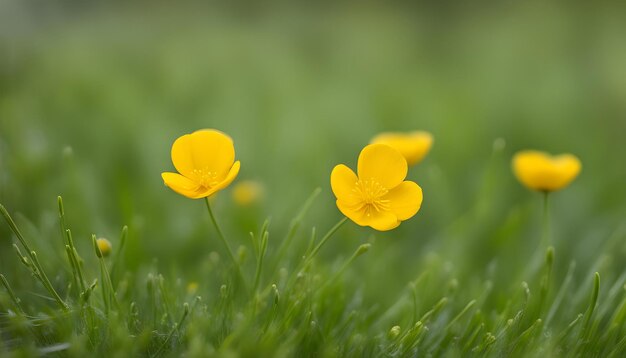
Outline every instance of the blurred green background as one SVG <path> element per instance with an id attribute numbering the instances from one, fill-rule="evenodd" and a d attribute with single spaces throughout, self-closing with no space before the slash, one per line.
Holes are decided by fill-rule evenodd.
<path id="1" fill-rule="evenodd" d="M 13 213 L 20 213 L 18 223 L 40 250 L 49 250 L 48 264 L 64 260 L 56 214 L 56 195 L 64 197 L 68 221 L 80 248 L 89 250 L 91 232 L 116 241 L 123 224 L 131 228 L 125 265 L 133 269 L 156 259 L 161 270 L 187 270 L 189 278 L 212 250 L 222 250 L 212 233 L 203 203 L 178 196 L 164 186 L 159 173 L 173 169 L 169 154 L 172 142 L 179 136 L 202 128 L 216 128 L 232 135 L 242 168 L 239 178 L 257 180 L 265 186 L 265 200 L 254 208 L 239 208 L 231 201 L 230 188 L 215 197 L 219 218 L 232 241 L 247 245 L 247 231 L 257 230 L 266 217 L 272 217 L 271 249 L 278 246 L 294 214 L 315 187 L 324 189 L 296 239 L 305 246 L 311 225 L 323 233 L 340 218 L 328 183 L 331 167 L 342 162 L 354 167 L 360 149 L 379 131 L 428 130 L 436 139 L 427 160 L 410 170 L 409 178 L 422 185 L 425 200 L 418 215 L 391 233 L 378 233 L 349 223 L 321 253 L 329 261 L 348 256 L 362 241 L 375 243 L 370 254 L 355 264 L 372 300 L 383 300 L 418 274 L 421 261 L 436 256 L 449 263 L 451 270 L 466 270 L 504 280 L 521 271 L 540 240 L 541 196 L 521 187 L 510 172 L 510 158 L 516 150 L 532 148 L 557 153 L 570 152 L 582 158 L 583 172 L 569 188 L 552 196 L 552 217 L 558 269 L 562 272 L 572 258 L 590 268 L 611 235 L 620 235 L 626 212 L 626 147 L 626 18 L 623 6 L 610 2 L 512 2 L 453 5 L 430 3 L 291 4 L 247 2 L 229 5 L 156 2 L 119 3 L 4 0 L 0 2 L 0 201 Z M 0 225 L 0 270 L 9 277 L 23 271 L 10 247 L 12 238 L 6 225 Z M 614 262 L 614 272 L 625 269 L 623 262 Z"/>

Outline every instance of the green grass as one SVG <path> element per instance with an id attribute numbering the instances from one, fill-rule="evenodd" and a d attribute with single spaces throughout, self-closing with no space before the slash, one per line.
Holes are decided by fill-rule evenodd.
<path id="1" fill-rule="evenodd" d="M 601 283 L 599 274 L 585 274 L 580 285 L 574 285 L 575 263 L 571 263 L 566 275 L 553 275 L 554 261 L 560 258 L 550 246 L 541 265 L 524 270 L 523 281 L 493 282 L 494 267 L 487 267 L 485 272 L 460 272 L 434 252 L 425 257 L 418 274 L 403 290 L 393 293 L 389 305 L 365 303 L 363 289 L 371 284 L 349 266 L 356 260 L 367 261 L 368 251 L 377 247 L 362 243 L 352 254 L 331 264 L 320 263 L 315 256 L 334 232 L 340 237 L 342 220 L 320 240 L 313 229 L 309 245 L 288 245 L 294 237 L 301 237 L 298 227 L 319 190 L 316 190 L 293 221 L 282 244 L 287 257 L 282 260 L 275 244 L 270 246 L 271 225 L 268 220 L 258 232 L 250 233 L 252 255 L 240 249 L 236 266 L 214 253 L 195 270 L 194 276 L 209 278 L 199 283 L 200 290 L 196 292 L 176 273 L 163 274 L 154 266 L 135 271 L 119 269 L 118 263 L 127 234 L 127 227 L 122 228 L 118 251 L 111 257 L 102 257 L 93 237 L 93 251 L 79 253 L 73 243 L 70 228 L 66 228 L 64 207 L 59 197 L 59 224 L 66 234 L 59 242 L 65 243 L 68 261 L 62 266 L 72 274 L 57 275 L 53 286 L 34 249 L 2 206 L 2 213 L 22 247 L 14 245 L 16 253 L 43 293 L 23 299 L 13 291 L 5 276 L 1 276 L 6 294 L 1 295 L 3 347 L 4 352 L 32 355 L 56 352 L 72 355 L 96 354 L 110 356 L 141 355 L 154 356 L 187 354 L 193 356 L 240 354 L 244 356 L 399 356 L 428 354 L 452 356 L 481 355 L 541 355 L 620 356 L 625 352 L 626 274 Z M 611 257 L 607 254 L 591 268 L 607 271 Z M 606 252 L 612 252 L 616 241 L 606 242 Z M 239 265 L 245 268 L 240 276 Z M 616 237 L 623 240 L 622 231 Z M 51 303 L 42 306 L 46 298 Z"/>
<path id="2" fill-rule="evenodd" d="M 281 5 L 235 8 L 196 5 L 166 6 L 52 7 L 40 12 L 18 0 L 0 4 L 0 200 L 5 220 L 0 221 L 0 356 L 219 356 L 223 357 L 360 356 L 624 356 L 626 352 L 626 185 L 626 170 L 620 156 L 626 124 L 625 28 L 620 4 L 595 5 L 520 3 L 480 9 L 429 5 L 356 5 L 305 7 Z M 342 218 L 330 189 L 329 174 L 339 162 L 354 168 L 360 149 L 380 130 L 429 130 L 436 138 L 432 151 L 408 176 L 424 189 L 421 212 L 391 232 L 380 233 L 347 221 L 327 236 Z M 185 199 L 163 186 L 159 173 L 173 169 L 168 154 L 174 138 L 208 126 L 231 134 L 242 169 L 238 180 L 255 180 L 265 190 L 263 199 L 245 208 L 233 202 L 231 186 L 211 199 L 213 213 L 238 265 L 234 265 L 202 200 Z M 567 188 L 551 195 L 546 223 L 542 195 L 525 190 L 512 176 L 510 160 L 515 151 L 529 148 L 577 154 L 584 166 L 580 176 Z M 93 245 L 94 235 L 112 241 L 112 255 L 100 258 Z M 551 249 L 542 244 L 548 223 Z"/>

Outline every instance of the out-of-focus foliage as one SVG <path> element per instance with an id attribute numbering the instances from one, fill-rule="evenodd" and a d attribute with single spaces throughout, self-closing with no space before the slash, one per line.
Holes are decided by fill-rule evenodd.
<path id="1" fill-rule="evenodd" d="M 289 4 L 280 2 L 227 5 L 168 2 L 117 3 L 7 0 L 0 2 L 0 201 L 14 214 L 26 235 L 35 240 L 38 252 L 47 251 L 44 264 L 59 268 L 65 258 L 59 231 L 55 198 L 63 195 L 67 218 L 79 250 L 91 250 L 91 234 L 114 239 L 123 225 L 130 227 L 123 263 L 128 270 L 145 270 L 149 266 L 199 282 L 208 278 L 194 276 L 195 268 L 205 265 L 211 252 L 221 250 L 218 241 L 208 239 L 210 223 L 202 203 L 184 198 L 165 188 L 159 173 L 172 170 L 169 147 L 178 136 L 203 128 L 217 128 L 232 136 L 241 168 L 239 179 L 262 182 L 265 198 L 256 207 L 239 208 L 231 199 L 230 189 L 215 196 L 215 207 L 234 246 L 248 243 L 248 231 L 258 231 L 265 217 L 271 216 L 276 248 L 295 213 L 316 186 L 324 190 L 304 222 L 296 241 L 305 248 L 312 225 L 322 232 L 340 218 L 329 185 L 330 170 L 339 162 L 355 168 L 357 153 L 378 132 L 427 130 L 436 138 L 427 159 L 411 169 L 408 178 L 423 187 L 424 201 L 418 215 L 390 233 L 379 233 L 347 224 L 320 255 L 330 263 L 365 241 L 375 243 L 365 259 L 355 262 L 354 287 L 361 288 L 364 302 L 391 305 L 409 281 L 419 276 L 425 260 L 436 255 L 441 269 L 462 273 L 460 285 L 488 276 L 497 285 L 516 285 L 541 236 L 541 197 L 518 184 L 511 171 L 510 156 L 522 148 L 575 153 L 584 165 L 581 174 L 569 188 L 551 197 L 556 276 L 563 277 L 571 259 L 581 267 L 575 283 L 589 282 L 588 270 L 604 267 L 610 283 L 624 268 L 625 245 L 617 243 L 612 253 L 623 259 L 599 263 L 606 243 L 626 215 L 626 169 L 622 157 L 626 127 L 626 20 L 624 6 L 615 2 L 517 2 L 448 4 L 420 3 Z M 4 223 L 0 227 L 0 269 L 9 279 L 27 275 L 11 249 L 12 235 Z M 12 280 L 15 291 L 32 290 L 29 280 Z M 218 279 L 210 282 L 212 294 L 221 286 Z"/>

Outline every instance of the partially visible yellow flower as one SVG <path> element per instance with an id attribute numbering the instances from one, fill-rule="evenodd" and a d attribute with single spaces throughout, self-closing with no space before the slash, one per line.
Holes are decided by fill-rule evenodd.
<path id="1" fill-rule="evenodd" d="M 420 162 L 429 152 L 433 142 L 433 138 L 430 133 L 423 131 L 416 131 L 405 133 L 397 132 L 387 132 L 379 134 L 372 139 L 370 143 L 375 144 L 377 143 L 386 144 L 396 149 L 406 158 L 408 165 L 414 165 Z"/>
<path id="2" fill-rule="evenodd" d="M 564 154 L 556 156 L 552 156 L 544 152 L 531 150 L 518 152 L 513 158 L 513 169 L 514 173 L 520 182 L 525 186 L 534 190 L 547 192 L 562 189 L 575 179 L 581 170 L 581 162 L 577 157 L 571 154 Z"/>
<path id="3" fill-rule="evenodd" d="M 331 188 L 337 199 L 336 204 L 341 212 L 357 224 L 363 226 L 369 226 L 380 231 L 386 231 L 396 228 L 401 222 L 410 218 L 419 211 L 422 201 L 422 189 L 414 182 L 405 180 L 408 169 L 406 159 L 395 149 L 385 144 L 372 144 L 365 147 L 359 155 L 357 168 L 358 176 L 349 168 L 342 164 L 335 166 L 331 174 Z"/>
<path id="4" fill-rule="evenodd" d="M 174 143 L 171 150 L 172 161 L 178 173 L 164 172 L 162 176 L 166 186 L 181 195 L 194 199 L 207 197 L 227 187 L 236 177 L 240 168 L 240 162 L 235 160 L 235 153 L 232 139 L 222 132 L 211 129 L 205 129 L 179 137 Z"/>
<path id="5" fill-rule="evenodd" d="M 233 199 L 238 205 L 243 206 L 248 206 L 255 203 L 259 201 L 263 198 L 264 192 L 263 186 L 258 182 L 251 180 L 243 180 L 234 185 L 232 191 L 232 195 Z"/>
<path id="6" fill-rule="evenodd" d="M 110 241 L 105 238 L 98 238 L 96 241 L 99 250 L 103 257 L 105 257 L 109 256 L 112 250 L 112 245 Z"/>

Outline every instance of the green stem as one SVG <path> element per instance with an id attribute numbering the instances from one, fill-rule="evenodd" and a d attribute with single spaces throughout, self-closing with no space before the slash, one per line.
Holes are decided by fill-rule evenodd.
<path id="1" fill-rule="evenodd" d="M 544 190 L 543 195 L 543 228 L 542 243 L 540 249 L 543 253 L 551 245 L 550 224 L 549 200 L 549 192 Z"/>
<path id="2" fill-rule="evenodd" d="M 231 248 L 221 230 L 214 215 L 209 199 L 209 197 L 206 197 L 205 200 L 209 215 L 214 226 L 217 232 L 219 237 L 226 249 L 237 271 L 245 291 L 248 292 L 247 285 L 242 273 L 241 268 Z"/>
<path id="3" fill-rule="evenodd" d="M 48 290 L 52 295 L 57 302 L 62 308 L 63 310 L 68 311 L 70 307 L 65 303 L 57 292 L 53 287 L 51 282 L 44 271 L 38 259 L 36 252 L 32 251 L 31 254 L 31 258 L 33 259 L 33 263 L 39 272 L 39 276 L 42 283 Z"/>
<path id="4" fill-rule="evenodd" d="M 296 274 L 291 276 L 287 284 L 287 287 L 291 287 L 294 283 L 297 277 L 298 277 L 298 273 L 306 269 L 310 265 L 317 254 L 324 245 L 341 226 L 347 221 L 347 217 L 343 217 L 340 221 L 331 228 L 320 241 L 312 250 L 307 250 L 303 261 L 300 261 L 295 271 Z M 312 244 L 315 237 L 315 228 L 313 228 L 311 241 L 309 247 L 312 247 Z"/>
<path id="5" fill-rule="evenodd" d="M 18 297 L 17 297 L 12 289 L 9 284 L 6 278 L 3 274 L 0 274 L 0 281 L 3 285 L 9 294 L 9 295 L 13 301 L 19 311 L 23 314 L 25 313 L 20 304 L 20 301 Z"/>
<path id="6" fill-rule="evenodd" d="M 77 275 L 78 275 L 77 279 L 80 285 L 81 290 L 84 292 L 86 288 L 86 283 L 82 269 L 81 263 L 81 259 L 78 254 L 73 242 L 72 234 L 70 229 L 66 229 L 66 233 L 68 244 L 70 248 L 70 253 L 72 257 L 69 259 L 72 260 L 73 258 L 73 263 L 75 266 Z"/>
<path id="7" fill-rule="evenodd" d="M 326 281 L 322 287 L 323 288 L 327 286 L 336 280 L 340 278 L 356 258 L 367 252 L 370 248 L 372 244 L 366 243 L 368 244 L 363 244 L 358 247 L 350 257 L 332 277 Z"/>
<path id="8" fill-rule="evenodd" d="M 68 311 L 69 307 L 61 298 L 52 285 L 39 262 L 37 255 L 30 247 L 27 243 L 25 239 L 12 218 L 4 206 L 0 204 L 0 212 L 4 217 L 7 223 L 29 255 L 33 266 L 36 271 L 36 275 L 44 286 L 54 298 L 64 311 Z"/>
<path id="9" fill-rule="evenodd" d="M 119 263 L 121 259 L 120 257 L 124 248 L 128 235 L 128 226 L 125 225 L 122 230 L 118 247 L 116 252 L 113 258 L 111 269 L 111 273 L 112 281 L 119 281 L 118 275 L 119 267 Z"/>
<path id="10" fill-rule="evenodd" d="M 305 267 L 311 262 L 318 253 L 320 250 L 324 245 L 341 226 L 347 221 L 347 217 L 343 217 L 339 222 L 332 227 L 320 241 L 314 248 L 309 255 L 307 255 L 305 263 Z"/>
<path id="11" fill-rule="evenodd" d="M 165 348 L 173 336 L 175 332 L 177 332 L 184 322 L 189 313 L 189 306 L 187 302 L 185 302 L 183 306 L 184 310 L 182 315 L 178 323 L 175 323 L 165 340 L 161 345 L 157 351 L 152 357 L 158 357 Z"/>
<path id="12" fill-rule="evenodd" d="M 255 278 L 252 292 L 255 294 L 258 288 L 260 281 L 264 258 L 267 250 L 268 238 L 269 234 L 266 230 L 262 234 L 261 247 L 260 247 Z"/>
<path id="13" fill-rule="evenodd" d="M 317 197 L 321 192 L 321 188 L 317 187 L 307 199 L 301 208 L 296 216 L 292 221 L 288 232 L 286 237 L 282 242 L 277 252 L 275 259 L 275 263 L 271 271 L 272 275 L 277 268 L 294 238 L 304 217 L 313 203 Z"/>

